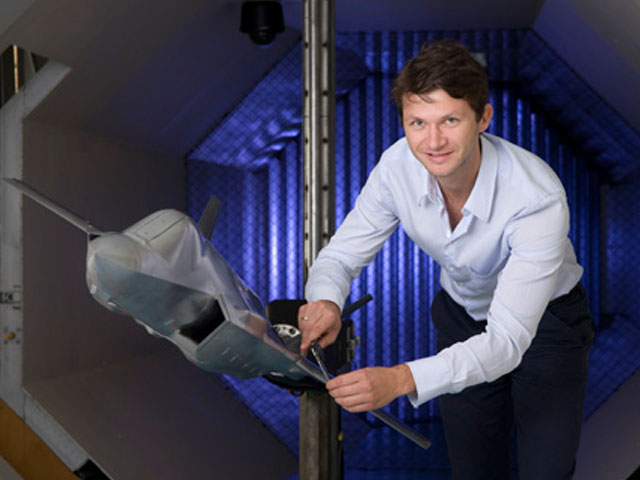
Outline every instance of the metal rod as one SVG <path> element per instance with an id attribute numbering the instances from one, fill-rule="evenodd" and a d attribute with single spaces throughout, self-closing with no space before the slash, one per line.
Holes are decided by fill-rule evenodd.
<path id="1" fill-rule="evenodd" d="M 327 243 L 335 228 L 335 67 L 334 0 L 304 0 L 303 53 L 303 106 L 304 210 L 304 278 L 321 248 Z"/>
<path id="2" fill-rule="evenodd" d="M 327 243 L 335 228 L 335 206 L 335 166 L 335 59 L 334 0 L 303 0 L 303 225 L 303 278 L 306 282 L 308 272 L 320 249 Z M 342 478 L 342 460 L 340 410 L 327 393 L 307 393 L 300 398 L 300 436 L 299 463 L 301 480 L 338 480 Z"/>
<path id="3" fill-rule="evenodd" d="M 345 307 L 342 312 L 342 318 L 347 318 L 353 313 L 370 301 L 373 300 L 373 296 L 371 294 L 367 294 L 354 302 Z"/>
<path id="4" fill-rule="evenodd" d="M 374 409 L 369 411 L 372 415 L 396 431 L 415 443 L 423 449 L 428 449 L 431 445 L 431 441 L 426 437 L 406 425 L 398 419 L 382 410 L 378 409 Z M 323 375 L 323 384 L 329 381 L 330 377 L 325 364 L 324 355 L 322 350 L 316 341 L 311 342 L 311 351 Z"/>
<path id="5" fill-rule="evenodd" d="M 13 178 L 4 178 L 4 181 L 21 191 L 25 195 L 83 231 L 89 235 L 102 235 L 102 231 L 90 223 L 69 210 L 43 195 L 39 192 L 17 179 Z"/>
<path id="6" fill-rule="evenodd" d="M 425 450 L 431 447 L 431 441 L 426 437 L 409 427 L 393 416 L 379 409 L 369 411 L 371 414 L 393 429 L 407 438 Z"/>

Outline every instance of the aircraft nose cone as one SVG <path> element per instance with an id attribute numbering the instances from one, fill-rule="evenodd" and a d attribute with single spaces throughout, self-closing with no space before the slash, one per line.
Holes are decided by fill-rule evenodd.
<path id="1" fill-rule="evenodd" d="M 88 247 L 87 260 L 86 281 L 91 294 L 109 309 L 116 310 L 115 306 L 110 305 L 114 294 L 113 289 L 124 277 L 140 271 L 142 262 L 138 245 L 132 239 L 120 234 L 106 234 L 91 241 Z M 116 268 L 119 273 L 114 277 L 113 268 Z"/>
<path id="2" fill-rule="evenodd" d="M 139 271 L 141 266 L 141 259 L 136 242 L 125 236 L 120 234 L 107 234 L 95 239 L 90 243 L 88 251 L 88 268 L 95 268 L 95 257 L 97 256 L 115 263 L 121 266 L 134 271 Z"/>

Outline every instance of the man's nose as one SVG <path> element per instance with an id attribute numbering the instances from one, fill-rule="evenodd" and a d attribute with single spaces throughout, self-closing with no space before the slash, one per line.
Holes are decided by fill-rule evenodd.
<path id="1" fill-rule="evenodd" d="M 426 133 L 425 144 L 429 150 L 438 150 L 442 148 L 446 143 L 446 137 L 438 126 L 431 126 L 426 129 Z"/>

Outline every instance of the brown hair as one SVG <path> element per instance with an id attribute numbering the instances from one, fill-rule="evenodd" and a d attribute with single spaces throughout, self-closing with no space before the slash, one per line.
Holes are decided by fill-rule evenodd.
<path id="1" fill-rule="evenodd" d="M 401 115 L 403 97 L 408 94 L 424 95 L 439 89 L 445 90 L 451 97 L 466 100 L 475 112 L 477 120 L 481 118 L 489 98 L 489 88 L 487 76 L 483 68 L 464 45 L 454 40 L 441 40 L 430 45 L 424 44 L 418 54 L 407 62 L 393 83 L 391 94 Z"/>

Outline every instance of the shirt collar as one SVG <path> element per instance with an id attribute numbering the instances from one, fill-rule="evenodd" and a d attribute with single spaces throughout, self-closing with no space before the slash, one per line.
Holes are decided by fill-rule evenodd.
<path id="1" fill-rule="evenodd" d="M 439 186 L 435 177 L 428 172 L 426 168 L 423 167 L 424 175 L 424 184 L 426 184 L 426 198 L 431 202 L 437 205 L 444 205 L 444 200 L 441 193 Z"/>
<path id="2" fill-rule="evenodd" d="M 480 138 L 482 149 L 482 154 L 480 168 L 473 188 L 463 208 L 485 222 L 488 221 L 492 208 L 494 200 L 494 194 L 496 185 L 498 166 L 498 156 L 496 150 L 490 139 L 481 133 Z"/>
<path id="3" fill-rule="evenodd" d="M 434 204 L 444 206 L 444 201 L 436 180 L 413 154 L 414 153 L 409 150 L 411 156 L 419 167 L 416 171 L 419 171 L 420 181 L 425 188 L 424 193 L 418 200 L 418 206 L 423 207 L 427 201 Z"/>

